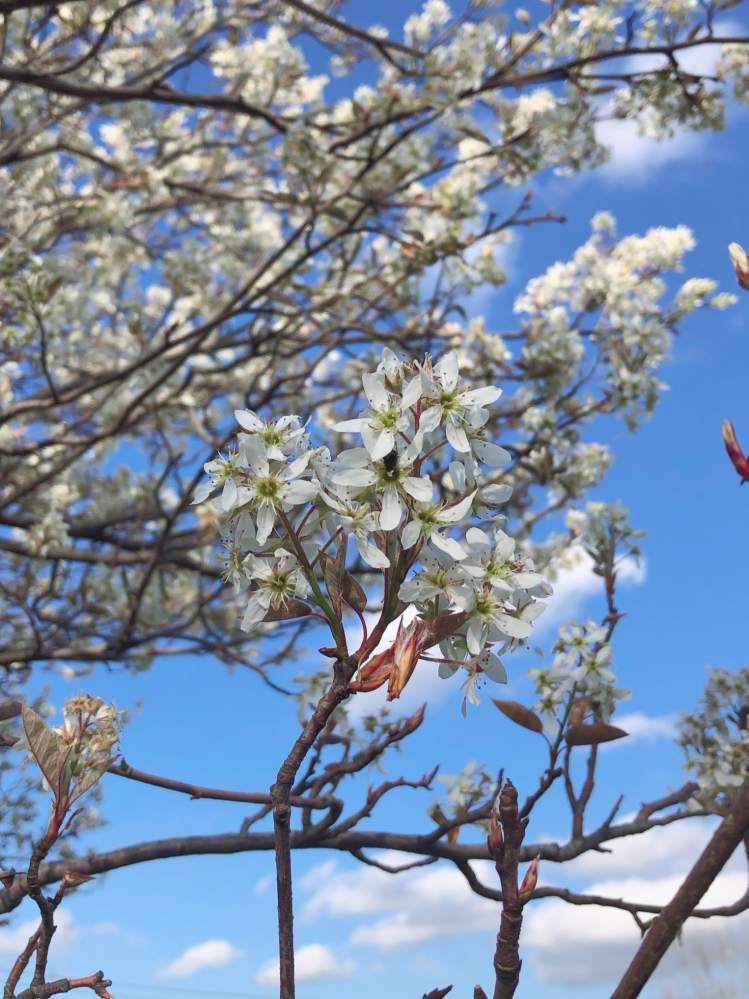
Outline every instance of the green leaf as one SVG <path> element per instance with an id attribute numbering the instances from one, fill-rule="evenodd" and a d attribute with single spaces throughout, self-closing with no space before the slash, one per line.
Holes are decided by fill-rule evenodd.
<path id="1" fill-rule="evenodd" d="M 521 703 L 509 700 L 501 700 L 492 698 L 493 702 L 503 714 L 515 723 L 524 728 L 540 734 L 543 732 L 543 725 L 541 719 L 530 709 Z"/>

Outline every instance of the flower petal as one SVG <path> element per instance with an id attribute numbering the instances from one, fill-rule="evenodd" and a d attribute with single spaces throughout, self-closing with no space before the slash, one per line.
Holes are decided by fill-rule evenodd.
<path id="1" fill-rule="evenodd" d="M 382 410 L 387 408 L 389 404 L 389 395 L 385 386 L 383 377 L 378 374 L 369 373 L 362 376 L 362 383 L 365 396 L 372 407 L 376 410 Z"/>
<path id="2" fill-rule="evenodd" d="M 473 440 L 472 445 L 473 451 L 482 462 L 493 467 L 499 467 L 504 465 L 511 461 L 511 454 L 503 448 L 490 442 L 477 440 Z"/>
<path id="3" fill-rule="evenodd" d="M 235 410 L 234 415 L 235 419 L 243 429 L 249 432 L 254 433 L 261 431 L 263 427 L 263 423 L 254 412 L 246 410 Z"/>
<path id="4" fill-rule="evenodd" d="M 404 411 L 414 406 L 421 397 L 423 391 L 420 377 L 416 376 L 404 387 L 401 399 L 401 407 Z"/>
<path id="5" fill-rule="evenodd" d="M 462 427 L 458 427 L 452 420 L 448 420 L 445 427 L 447 439 L 454 449 L 460 452 L 465 453 L 470 452 L 470 445 L 466 434 Z"/>
<path id="6" fill-rule="evenodd" d="M 413 498 L 419 502 L 429 503 L 433 497 L 433 485 L 430 478 L 427 475 L 420 478 L 410 476 L 403 479 L 401 484 L 404 490 Z"/>
<path id="7" fill-rule="evenodd" d="M 356 544 L 362 558 L 366 563 L 374 568 L 382 569 L 389 568 L 390 564 L 389 558 L 377 548 L 374 544 L 363 538 L 356 537 Z"/>
<path id="8" fill-rule="evenodd" d="M 390 454 L 394 447 L 395 441 L 394 434 L 389 430 L 382 430 L 374 441 L 372 446 L 370 446 L 370 439 L 364 438 L 367 448 L 373 461 L 379 460 Z"/>
<path id="9" fill-rule="evenodd" d="M 467 557 L 467 553 L 462 548 L 457 541 L 448 537 L 444 537 L 437 531 L 432 531 L 430 540 L 435 547 L 445 552 L 457 561 L 461 560 Z"/>
<path id="10" fill-rule="evenodd" d="M 397 489 L 393 486 L 389 486 L 384 491 L 382 501 L 382 509 L 380 515 L 380 528 L 385 531 L 396 529 L 399 525 L 402 517 L 403 510 L 400 498 Z"/>
<path id="11" fill-rule="evenodd" d="M 402 547 L 407 550 L 414 546 L 418 540 L 421 534 L 421 525 L 416 521 L 410 521 L 403 530 L 401 540 Z"/>

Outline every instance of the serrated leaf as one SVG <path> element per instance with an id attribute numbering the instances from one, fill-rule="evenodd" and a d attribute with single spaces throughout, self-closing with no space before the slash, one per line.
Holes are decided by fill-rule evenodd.
<path id="1" fill-rule="evenodd" d="M 293 598 L 288 598 L 285 603 L 276 608 L 270 607 L 264 618 L 264 622 L 274 622 L 294 619 L 308 616 L 312 613 L 312 609 L 308 605 L 301 601 Z"/>
<path id="2" fill-rule="evenodd" d="M 451 636 L 465 623 L 467 616 L 465 612 L 445 615 L 419 622 L 420 628 L 420 636 L 424 641 L 424 649 L 428 649 Z"/>
<path id="3" fill-rule="evenodd" d="M 343 578 L 343 586 L 342 591 L 343 599 L 352 607 L 360 613 L 363 613 L 367 605 L 367 597 L 365 591 L 354 577 L 350 573 L 345 572 Z"/>
<path id="4" fill-rule="evenodd" d="M 80 780 L 73 788 L 73 795 L 71 798 L 71 803 L 79 799 L 98 782 L 113 762 L 109 756 L 94 762 L 88 767 Z"/>
<path id="5" fill-rule="evenodd" d="M 0 721 L 5 721 L 18 716 L 21 715 L 22 709 L 22 702 L 10 700 L 8 701 L 0 702 Z"/>
<path id="6" fill-rule="evenodd" d="M 59 784 L 61 756 L 59 744 L 54 734 L 46 723 L 25 701 L 22 707 L 22 717 L 24 729 L 33 755 L 46 780 L 56 797 L 59 797 Z M 63 767 L 67 761 L 68 752 L 66 752 Z"/>
<path id="7" fill-rule="evenodd" d="M 614 726 L 602 723 L 572 725 L 568 728 L 565 737 L 567 745 L 574 746 L 596 745 L 612 741 L 628 736 L 627 732 Z"/>
<path id="8" fill-rule="evenodd" d="M 515 723 L 522 727 L 540 734 L 543 732 L 543 725 L 541 719 L 530 709 L 521 703 L 509 700 L 501 700 L 492 698 L 493 702 L 503 714 Z"/>

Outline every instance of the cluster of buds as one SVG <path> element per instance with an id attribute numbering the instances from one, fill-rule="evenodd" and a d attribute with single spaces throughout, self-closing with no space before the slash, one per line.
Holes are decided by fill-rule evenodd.
<path id="1" fill-rule="evenodd" d="M 497 469 L 511 461 L 509 452 L 486 439 L 487 408 L 501 396 L 499 387 L 462 388 L 457 354 L 450 352 L 439 361 L 402 361 L 387 347 L 376 370 L 362 376 L 362 389 L 368 405 L 357 417 L 334 424 L 336 434 L 360 433 L 363 445 L 332 453 L 328 445 L 314 446 L 314 429 L 293 415 L 271 423 L 246 410 L 235 413 L 241 429 L 234 451 L 205 465 L 210 480 L 199 487 L 193 501 L 202 504 L 215 492 L 214 507 L 229 524 L 225 577 L 247 600 L 240 627 L 249 633 L 263 624 L 308 616 L 327 622 L 335 641 L 327 655 L 355 657 L 361 666 L 351 689 L 366 692 L 388 683 L 388 698 L 399 698 L 424 652 L 439 644 L 440 677 L 448 678 L 463 668 L 467 674 L 464 701 L 477 702 L 476 687 L 485 679 L 506 683 L 506 671 L 498 656 L 525 644 L 551 590 L 528 557 L 516 553 L 514 541 L 501 530 L 498 506 L 511 497 L 511 487 L 491 480 L 500 472 L 484 473 L 482 466 Z M 359 560 L 355 568 L 369 567 L 382 573 L 381 615 L 369 633 L 363 617 L 369 598 L 347 567 L 348 540 L 353 540 Z M 342 616 L 344 604 L 355 611 L 366 627 L 358 650 L 349 649 Z M 381 646 L 386 627 L 401 618 L 394 644 L 383 650 Z M 445 483 L 450 498 L 435 498 L 435 483 Z"/>

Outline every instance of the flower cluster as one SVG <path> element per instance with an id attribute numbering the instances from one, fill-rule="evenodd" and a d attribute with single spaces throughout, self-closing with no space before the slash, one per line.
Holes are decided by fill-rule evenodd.
<path id="1" fill-rule="evenodd" d="M 250 633 L 263 622 L 313 615 L 329 622 L 335 641 L 333 653 L 350 655 L 342 622 L 342 601 L 362 615 L 368 598 L 346 567 L 349 537 L 355 543 L 361 566 L 381 570 L 384 590 L 380 620 L 355 653 L 361 668 L 352 689 L 372 690 L 388 681 L 389 697 L 399 697 L 425 650 L 440 645 L 440 675 L 447 678 L 462 668 L 467 671 L 466 698 L 477 703 L 476 685 L 483 677 L 506 683 L 506 673 L 498 654 L 512 650 L 529 638 L 551 588 L 501 527 L 497 508 L 512 495 L 509 486 L 485 481 L 481 465 L 496 469 L 512 461 L 510 453 L 485 437 L 490 407 L 502 393 L 496 386 L 466 389 L 460 383 L 458 355 L 450 351 L 434 364 L 428 355 L 422 362 L 404 361 L 386 346 L 375 371 L 362 375 L 362 390 L 368 406 L 357 416 L 334 424 L 335 433 L 361 435 L 363 445 L 334 453 L 326 446 L 315 447 L 307 427 L 296 415 L 265 423 L 247 410 L 235 413 L 241 428 L 234 451 L 205 465 L 209 480 L 199 486 L 193 502 L 202 503 L 215 491 L 214 507 L 230 523 L 224 577 L 238 592 L 249 591 L 241 628 Z M 386 626 L 400 617 L 396 643 L 384 651 L 377 650 Z M 449 482 L 449 500 L 436 492 L 443 479 Z M 402 616 L 408 604 L 417 612 L 408 622 Z"/>
<path id="2" fill-rule="evenodd" d="M 581 724 L 588 716 L 595 721 L 608 724 L 617 704 L 631 696 L 630 690 L 617 685 L 612 647 L 608 639 L 609 629 L 590 620 L 585 624 L 568 624 L 560 627 L 557 641 L 553 648 L 554 658 L 549 666 L 540 649 L 535 649 L 543 658 L 543 666 L 528 671 L 534 683 L 538 701 L 534 707 L 542 716 L 545 731 L 555 737 L 565 724 Z"/>
<path id="3" fill-rule="evenodd" d="M 685 768 L 693 774 L 699 787 L 698 802 L 714 811 L 723 812 L 731 802 L 733 794 L 749 774 L 749 669 L 743 668 L 734 673 L 721 669 L 708 669 L 708 681 L 705 693 L 696 711 L 684 715 L 679 724 L 678 742 L 686 753 Z"/>

